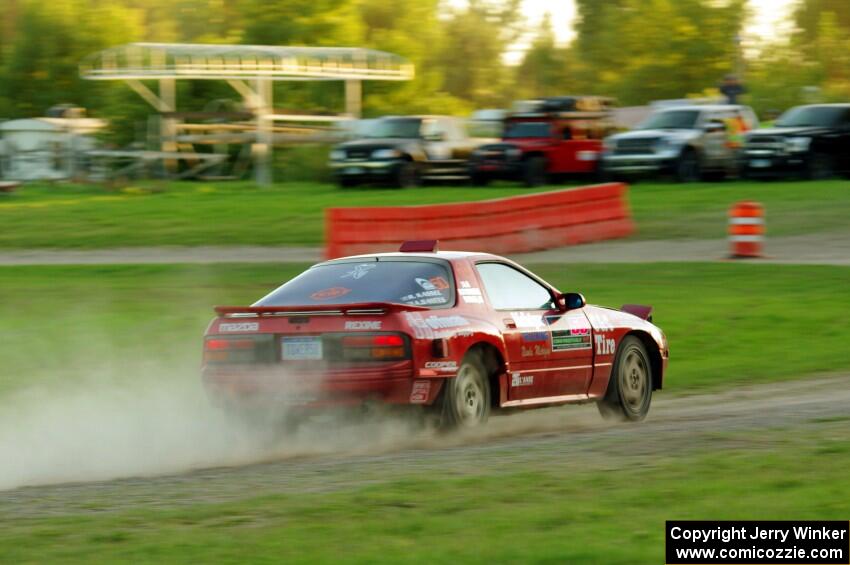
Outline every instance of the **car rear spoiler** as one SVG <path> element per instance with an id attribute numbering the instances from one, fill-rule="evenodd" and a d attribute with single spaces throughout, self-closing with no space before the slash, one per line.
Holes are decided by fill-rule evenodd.
<path id="1" fill-rule="evenodd" d="M 213 309 L 221 317 L 246 317 L 324 315 L 371 314 L 385 314 L 389 312 L 412 311 L 428 311 L 428 307 L 388 302 L 362 302 L 364 303 L 315 305 L 277 306 L 217 306 Z"/>
<path id="2" fill-rule="evenodd" d="M 633 304 L 625 304 L 619 309 L 622 311 L 636 316 L 647 321 L 652 321 L 651 313 L 654 307 L 650 306 Z"/>

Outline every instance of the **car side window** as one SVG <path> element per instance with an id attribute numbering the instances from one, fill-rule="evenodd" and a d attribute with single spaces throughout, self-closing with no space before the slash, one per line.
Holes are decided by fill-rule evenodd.
<path id="1" fill-rule="evenodd" d="M 555 305 L 551 293 L 547 288 L 525 274 L 507 265 L 499 263 L 483 263 L 476 266 L 493 307 L 498 310 L 554 309 Z"/>

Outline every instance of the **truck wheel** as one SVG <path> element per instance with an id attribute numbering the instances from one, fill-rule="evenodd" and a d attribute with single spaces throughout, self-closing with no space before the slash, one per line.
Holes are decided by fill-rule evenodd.
<path id="1" fill-rule="evenodd" d="M 834 169 L 832 159 L 828 154 L 817 152 L 811 154 L 808 160 L 808 164 L 807 175 L 810 180 L 826 180 L 834 177 Z"/>
<path id="2" fill-rule="evenodd" d="M 487 186 L 490 182 L 491 178 L 487 175 L 473 170 L 469 172 L 470 182 L 473 186 Z"/>
<path id="3" fill-rule="evenodd" d="M 485 367 L 477 356 L 468 354 L 464 359 L 457 372 L 457 376 L 446 380 L 443 389 L 440 406 L 440 427 L 445 429 L 468 428 L 483 425 L 488 419 L 490 412 L 490 387 Z"/>
<path id="4" fill-rule="evenodd" d="M 606 419 L 625 421 L 642 421 L 646 416 L 650 407 L 652 392 L 652 380 L 651 365 L 644 345 L 639 339 L 633 336 L 628 336 L 620 343 L 605 396 L 596 403 L 601 415 Z"/>
<path id="5" fill-rule="evenodd" d="M 701 172 L 698 154 L 692 149 L 685 149 L 676 163 L 675 172 L 675 176 L 677 181 L 684 183 L 698 182 L 701 177 Z"/>
<path id="6" fill-rule="evenodd" d="M 537 187 L 545 184 L 547 180 L 547 160 L 541 156 L 533 156 L 525 161 L 523 171 L 523 179 L 527 187 Z"/>
<path id="7" fill-rule="evenodd" d="M 395 186 L 399 188 L 414 188 L 420 185 L 420 181 L 421 181 L 418 168 L 415 162 L 411 161 L 403 161 L 397 168 L 395 176 Z"/>

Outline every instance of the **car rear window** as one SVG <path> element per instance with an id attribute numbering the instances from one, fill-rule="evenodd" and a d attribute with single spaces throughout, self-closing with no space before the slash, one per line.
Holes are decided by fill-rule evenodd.
<path id="1" fill-rule="evenodd" d="M 367 260 L 359 262 L 329 263 L 313 267 L 278 288 L 257 302 L 254 306 L 305 306 L 327 304 L 351 304 L 365 302 L 390 302 L 437 308 L 452 305 L 454 298 L 452 278 L 448 266 L 440 262 L 410 261 L 383 261 Z"/>

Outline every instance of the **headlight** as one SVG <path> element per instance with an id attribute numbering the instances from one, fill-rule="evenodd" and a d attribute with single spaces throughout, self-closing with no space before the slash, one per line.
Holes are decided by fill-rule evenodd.
<path id="1" fill-rule="evenodd" d="M 511 147 L 506 149 L 505 153 L 508 158 L 510 158 L 514 159 L 519 157 L 523 153 L 520 149 L 515 147 Z"/>
<path id="2" fill-rule="evenodd" d="M 336 149 L 338 150 L 332 150 L 330 153 L 330 159 L 333 160 L 344 160 L 346 157 L 346 153 L 344 150 L 340 150 Z"/>
<path id="3" fill-rule="evenodd" d="M 377 159 L 389 159 L 396 158 L 400 156 L 400 152 L 396 149 L 379 149 L 372 152 L 372 158 Z"/>
<path id="4" fill-rule="evenodd" d="M 809 147 L 811 143 L 812 139 L 807 137 L 794 137 L 786 139 L 786 147 L 787 151 L 792 152 L 803 152 L 808 151 Z"/>

